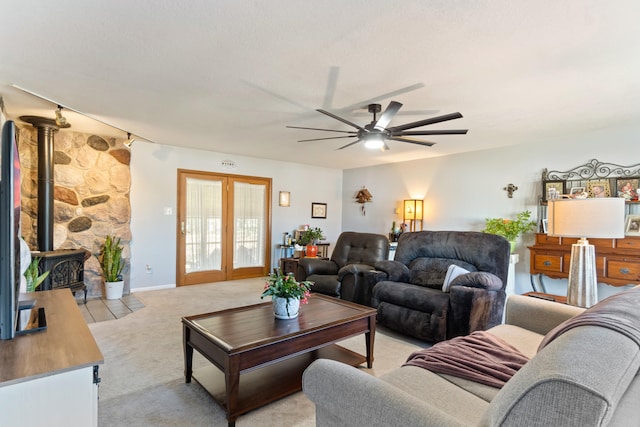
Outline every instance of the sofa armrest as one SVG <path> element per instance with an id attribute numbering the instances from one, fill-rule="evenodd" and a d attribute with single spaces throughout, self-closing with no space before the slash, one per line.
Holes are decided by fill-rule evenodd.
<path id="1" fill-rule="evenodd" d="M 326 275 L 337 275 L 338 271 L 338 267 L 333 261 L 314 258 L 301 258 L 298 263 L 298 272 L 303 274 L 301 275 L 302 279 L 300 280 L 305 280 L 309 276 L 313 274 Z"/>
<path id="2" fill-rule="evenodd" d="M 356 368 L 328 359 L 320 359 L 313 362 L 303 373 L 303 391 L 316 407 L 316 423 L 317 427 L 339 426 L 386 427 L 395 425 L 402 426 L 459 426 L 463 424 L 441 410 L 424 402 L 381 380 Z"/>
<path id="3" fill-rule="evenodd" d="M 345 276 L 350 274 L 355 275 L 365 273 L 363 272 L 375 269 L 371 266 L 366 264 L 347 264 L 338 270 L 338 280 L 341 281 Z"/>
<path id="4" fill-rule="evenodd" d="M 407 266 L 402 263 L 398 261 L 387 260 L 383 260 L 375 263 L 374 268 L 387 274 L 387 278 L 383 280 L 386 280 L 400 282 L 410 282 L 410 272 Z"/>
<path id="5" fill-rule="evenodd" d="M 501 290 L 504 286 L 502 280 L 497 276 L 488 272 L 471 272 L 469 273 L 463 274 L 455 278 L 451 283 L 451 287 L 456 286 L 462 286 L 497 291 Z"/>
<path id="6" fill-rule="evenodd" d="M 569 305 L 527 296 L 523 295 L 512 295 L 507 299 L 505 315 L 505 323 L 523 328 L 540 334 L 545 335 L 556 326 L 574 316 L 583 312 L 584 308 Z"/>

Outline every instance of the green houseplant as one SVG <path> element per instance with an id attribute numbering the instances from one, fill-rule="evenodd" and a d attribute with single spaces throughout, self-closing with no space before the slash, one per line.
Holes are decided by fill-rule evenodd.
<path id="1" fill-rule="evenodd" d="M 107 295 L 107 299 L 116 299 L 121 298 L 123 289 L 123 282 L 121 274 L 124 267 L 124 260 L 122 256 L 123 247 L 120 243 L 121 239 L 111 235 L 107 235 L 102 249 L 102 253 L 100 262 L 102 267 L 105 280 L 105 287 Z"/>
<path id="2" fill-rule="evenodd" d="M 24 275 L 26 282 L 26 292 L 35 292 L 38 287 L 46 278 L 49 274 L 49 271 L 39 274 L 38 268 L 40 259 L 39 257 L 35 257 L 31 262 L 24 273 Z"/>
<path id="3" fill-rule="evenodd" d="M 537 222 L 530 220 L 531 213 L 529 210 L 518 213 L 516 219 L 494 218 L 486 218 L 485 228 L 482 232 L 499 235 L 504 237 L 512 244 L 512 253 L 514 250 L 516 238 L 523 234 L 534 230 Z"/>
<path id="4" fill-rule="evenodd" d="M 302 246 L 306 246 L 306 257 L 317 257 L 317 242 L 322 239 L 323 235 L 322 230 L 318 227 L 314 228 L 310 227 L 302 233 L 300 237 L 299 244 Z"/>
<path id="5" fill-rule="evenodd" d="M 307 304 L 310 293 L 310 289 L 313 283 L 308 281 L 297 282 L 293 274 L 284 275 L 279 270 L 269 275 L 266 281 L 261 298 L 271 295 L 274 306 L 274 314 L 276 318 L 283 319 L 288 319 L 295 318 L 298 314 L 300 304 Z"/>

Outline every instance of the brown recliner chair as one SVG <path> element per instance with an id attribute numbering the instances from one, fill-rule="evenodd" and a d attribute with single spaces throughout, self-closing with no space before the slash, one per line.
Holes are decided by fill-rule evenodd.
<path id="1" fill-rule="evenodd" d="M 387 259 L 389 251 L 389 242 L 387 237 L 378 234 L 354 232 L 343 232 L 338 239 L 329 261 L 315 258 L 301 258 L 298 264 L 298 271 L 296 276 L 303 280 L 314 282 L 311 291 L 337 297 L 361 304 L 371 306 L 371 292 L 364 277 L 364 272 L 374 269 L 373 265 L 377 262 Z"/>

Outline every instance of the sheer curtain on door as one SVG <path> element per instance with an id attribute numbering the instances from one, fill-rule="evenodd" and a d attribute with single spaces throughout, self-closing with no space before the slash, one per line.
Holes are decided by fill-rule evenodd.
<path id="1" fill-rule="evenodd" d="M 187 215 L 186 222 L 186 273 L 221 269 L 222 251 L 222 182 L 206 180 L 187 178 L 186 193 Z"/>
<path id="2" fill-rule="evenodd" d="M 254 267 L 259 267 L 264 265 L 266 226 L 266 185 L 241 182 L 234 182 L 234 239 L 233 268 Z"/>

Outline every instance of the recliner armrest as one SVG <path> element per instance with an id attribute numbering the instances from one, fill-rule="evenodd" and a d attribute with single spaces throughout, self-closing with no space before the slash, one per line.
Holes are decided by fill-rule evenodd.
<path id="1" fill-rule="evenodd" d="M 410 272 L 408 267 L 402 263 L 397 261 L 387 260 L 383 260 L 375 263 L 374 268 L 387 274 L 387 278 L 385 280 L 400 282 L 410 282 Z"/>
<path id="2" fill-rule="evenodd" d="M 482 289 L 498 291 L 503 288 L 502 280 L 494 274 L 486 272 L 471 272 L 469 273 L 463 274 L 455 278 L 451 283 L 451 287 L 456 286 L 461 286 L 477 288 L 482 288 Z"/>
<path id="3" fill-rule="evenodd" d="M 347 264 L 338 270 L 338 280 L 341 281 L 346 275 L 351 274 L 355 275 L 371 270 L 375 270 L 372 266 L 365 264 Z"/>
<path id="4" fill-rule="evenodd" d="M 338 267 L 333 261 L 314 258 L 301 258 L 298 264 L 299 270 L 301 269 L 304 273 L 304 278 L 305 278 L 313 274 L 328 275 L 334 275 L 338 274 Z"/>

